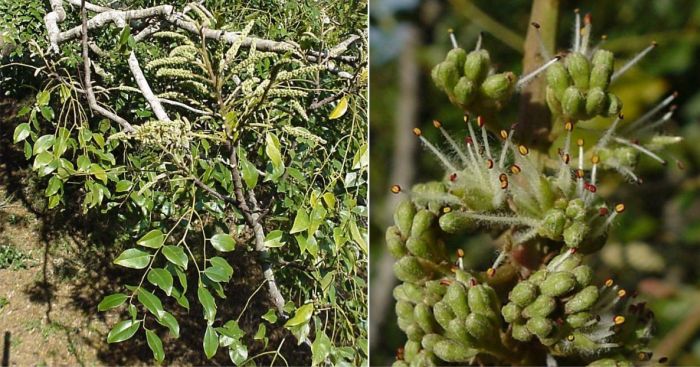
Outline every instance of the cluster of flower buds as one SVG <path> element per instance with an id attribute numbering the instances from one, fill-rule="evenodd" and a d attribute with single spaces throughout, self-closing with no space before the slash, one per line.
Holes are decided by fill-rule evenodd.
<path id="1" fill-rule="evenodd" d="M 439 121 L 432 122 L 448 144 L 447 152 L 428 141 L 417 127 L 413 132 L 446 170 L 442 180 L 415 185 L 406 199 L 396 209 L 393 226 L 385 233 L 388 249 L 396 259 L 394 274 L 402 282 L 394 291 L 399 326 L 409 339 L 399 355 L 395 366 L 424 366 L 448 363 L 546 363 L 533 357 L 524 345 L 537 345 L 537 350 L 546 351 L 547 363 L 560 359 L 566 363 L 591 363 L 602 366 L 648 361 L 652 355 L 645 349 L 651 334 L 653 313 L 610 280 L 596 286 L 592 269 L 583 263 L 583 255 L 599 251 L 607 241 L 609 227 L 626 208 L 622 203 L 610 205 L 596 192 L 600 171 L 614 170 L 636 182 L 642 182 L 633 171 L 641 154 L 665 164 L 656 152 L 681 138 L 655 135 L 652 131 L 670 119 L 674 108 L 653 120 L 676 97 L 674 93 L 636 121 L 622 126 L 621 101 L 608 91 L 609 83 L 650 51 L 652 46 L 613 73 L 613 53 L 600 49 L 588 50 L 591 17 L 585 16 L 583 29 L 577 12 L 577 33 L 572 51 L 565 58 L 555 57 L 531 73 L 516 80 L 512 73 L 491 74 L 488 53 L 479 46 L 468 54 L 456 45 L 431 73 L 436 84 L 449 95 L 450 100 L 466 111 L 497 110 L 516 89 L 547 70 L 547 103 L 560 124 L 564 123 L 562 147 L 553 158 L 513 141 L 514 129 L 491 132 L 480 115 L 475 120 L 465 113 L 466 136 L 459 140 L 447 133 Z M 498 234 L 504 244 L 493 265 L 483 272 L 471 272 L 464 269 L 461 249 L 454 264 L 444 244 L 448 237 L 476 231 Z M 593 145 L 572 137 L 578 121 L 598 116 L 615 117 Z M 403 189 L 394 185 L 391 191 L 398 195 Z"/>
<path id="2" fill-rule="evenodd" d="M 135 131 L 129 136 L 133 139 L 140 142 L 145 145 L 151 145 L 175 148 L 185 148 L 189 146 L 191 128 L 190 123 L 185 119 L 180 120 L 168 121 L 153 120 L 135 127 Z"/>
<path id="3" fill-rule="evenodd" d="M 450 100 L 464 110 L 477 111 L 496 108 L 498 109 L 507 102 L 515 90 L 517 79 L 513 72 L 493 73 L 489 52 L 479 47 L 468 53 L 464 49 L 457 47 L 453 37 L 454 48 L 449 51 L 444 61 L 435 66 L 432 72 L 432 79 L 438 87 L 447 94 Z"/>

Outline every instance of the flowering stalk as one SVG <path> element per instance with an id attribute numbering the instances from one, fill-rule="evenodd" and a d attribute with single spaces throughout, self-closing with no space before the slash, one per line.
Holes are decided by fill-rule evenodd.
<path id="1" fill-rule="evenodd" d="M 577 11 L 574 45 L 568 54 L 554 56 L 532 72 L 519 77 L 511 72 L 493 73 L 490 56 L 480 43 L 470 53 L 458 47 L 453 37 L 453 48 L 431 74 L 436 84 L 463 113 L 467 134 L 457 140 L 437 120 L 433 123 L 449 146 L 446 151 L 431 143 L 417 127 L 413 133 L 445 169 L 444 179 L 415 185 L 395 212 L 394 223 L 386 232 L 386 246 L 395 258 L 394 273 L 402 283 L 394 289 L 399 326 L 409 338 L 394 366 L 425 366 L 449 363 L 468 364 L 555 364 L 630 365 L 651 360 L 646 345 L 652 334 L 653 316 L 641 301 L 609 280 L 602 284 L 594 283 L 593 269 L 584 263 L 585 255 L 599 251 L 606 243 L 609 228 L 625 210 L 624 203 L 608 203 L 596 192 L 600 175 L 614 170 L 636 184 L 643 182 L 634 169 L 641 155 L 665 164 L 661 151 L 667 145 L 680 141 L 680 137 L 659 136 L 653 131 L 671 118 L 672 109 L 664 113 L 677 95 L 671 95 L 638 120 L 625 123 L 620 99 L 609 91 L 610 83 L 656 46 L 652 45 L 615 72 L 612 52 L 591 45 L 591 16 L 580 17 Z M 492 135 L 485 116 L 495 116 L 518 90 L 541 74 L 546 74 L 546 103 L 563 135 L 563 146 L 553 158 L 516 142 L 513 128 Z M 485 231 L 501 233 L 502 247 L 490 268 L 481 271 L 464 268 L 462 249 L 454 257 L 449 254 L 444 241 L 452 236 Z M 595 141 L 573 140 L 574 129 L 584 129 L 577 123 L 597 117 L 609 118 L 610 122 Z M 405 190 L 394 185 L 392 192 L 399 195 Z"/>

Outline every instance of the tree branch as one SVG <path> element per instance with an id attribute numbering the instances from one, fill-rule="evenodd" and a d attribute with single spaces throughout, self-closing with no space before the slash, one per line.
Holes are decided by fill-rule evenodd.
<path id="1" fill-rule="evenodd" d="M 159 100 L 152 91 L 145 77 L 134 52 L 131 51 L 128 61 L 129 66 L 131 71 L 139 88 L 154 112 L 157 118 L 162 121 L 171 121 Z"/>

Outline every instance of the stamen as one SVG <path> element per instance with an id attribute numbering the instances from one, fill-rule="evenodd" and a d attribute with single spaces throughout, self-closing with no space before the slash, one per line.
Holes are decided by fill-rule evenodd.
<path id="1" fill-rule="evenodd" d="M 574 8 L 575 16 L 574 33 L 574 45 L 573 50 L 574 52 L 578 52 L 580 48 L 580 36 L 581 22 L 580 13 L 578 8 L 576 8 L 575 10 Z"/>
<path id="2" fill-rule="evenodd" d="M 546 47 L 542 37 L 540 28 L 541 28 L 540 24 L 535 22 L 530 23 L 535 29 L 535 33 L 539 48 L 540 49 L 540 53 L 543 59 L 551 59 L 552 57 Z"/>
<path id="3" fill-rule="evenodd" d="M 582 40 L 581 51 L 580 51 L 583 55 L 587 55 L 588 48 L 590 35 L 592 26 L 591 23 L 591 15 L 592 14 L 588 13 L 584 16 L 584 27 L 581 32 L 582 34 Z"/>
<path id="4" fill-rule="evenodd" d="M 523 156 L 525 156 L 529 153 L 529 149 L 525 146 L 523 145 L 519 145 L 518 149 L 519 153 Z"/>
<path id="5" fill-rule="evenodd" d="M 455 37 L 453 29 L 449 28 L 448 31 L 449 35 L 453 48 L 458 48 L 459 46 Z"/>
<path id="6" fill-rule="evenodd" d="M 452 210 L 452 208 L 450 207 L 444 207 L 442 210 L 442 212 L 446 214 L 446 213 L 450 213 Z"/>
<path id="7" fill-rule="evenodd" d="M 654 41 L 646 48 L 639 53 L 632 59 L 629 61 L 613 74 L 611 78 L 611 82 L 616 80 L 618 78 L 633 66 L 637 63 L 657 46 L 657 43 Z"/>
<path id="8" fill-rule="evenodd" d="M 608 208 L 603 206 L 599 208 L 599 215 L 602 217 L 606 216 L 610 213 L 609 212 Z"/>
<path id="9" fill-rule="evenodd" d="M 625 131 L 628 132 L 634 131 L 637 127 L 646 122 L 655 115 L 661 110 L 667 106 L 670 105 L 673 100 L 678 97 L 678 92 L 674 92 L 663 100 L 653 108 L 646 113 L 641 117 L 636 120 L 627 127 Z"/>
<path id="10" fill-rule="evenodd" d="M 667 165 L 667 162 L 656 154 L 638 144 L 632 142 L 626 139 L 615 137 L 614 140 L 619 143 L 629 146 L 637 150 L 655 160 L 659 162 L 663 165 Z"/>
<path id="11" fill-rule="evenodd" d="M 591 183 L 592 185 L 596 185 L 597 170 L 598 163 L 599 165 L 600 160 L 599 156 L 594 154 L 591 158 L 592 167 L 591 174 Z"/>
<path id="12" fill-rule="evenodd" d="M 522 171 L 520 167 L 516 164 L 513 164 L 511 167 L 511 172 L 514 174 L 518 174 Z"/>
<path id="13" fill-rule="evenodd" d="M 468 127 L 469 132 L 469 136 L 470 136 L 474 145 L 477 154 L 481 159 L 480 148 L 480 147 L 476 138 L 476 134 L 475 134 L 472 126 L 469 122 L 469 116 L 465 114 L 464 119 L 464 120 Z"/>
<path id="14" fill-rule="evenodd" d="M 481 128 L 483 141 L 486 152 L 489 159 L 493 159 L 493 157 L 490 148 L 488 139 L 488 135 L 485 126 L 485 122 L 482 116 L 478 116 L 477 119 L 477 123 L 480 128 Z"/>
<path id="15" fill-rule="evenodd" d="M 490 269 L 493 269 L 493 274 L 495 274 L 496 270 L 503 262 L 507 257 L 507 252 L 505 251 L 501 251 L 496 259 L 492 265 Z"/>
<path id="16" fill-rule="evenodd" d="M 490 278 L 494 276 L 496 272 L 496 269 L 492 267 L 490 268 L 488 268 L 486 272 L 488 277 Z"/>
<path id="17" fill-rule="evenodd" d="M 637 134 L 635 135 L 639 135 L 647 131 L 652 130 L 662 125 L 670 120 L 675 110 L 676 105 L 672 105 L 670 111 L 669 111 L 662 116 L 662 117 L 651 124 L 645 126 L 638 130 Z"/>
<path id="18" fill-rule="evenodd" d="M 402 189 L 401 188 L 399 185 L 396 184 L 391 186 L 391 191 L 393 194 L 397 194 L 401 192 Z"/>
<path id="19" fill-rule="evenodd" d="M 480 50 L 482 46 L 482 42 L 483 34 L 482 32 L 479 32 L 476 45 L 475 46 L 475 51 L 479 51 Z"/>
<path id="20" fill-rule="evenodd" d="M 421 141 L 443 164 L 449 171 L 459 171 L 441 152 L 426 139 L 422 135 L 421 129 L 415 128 L 414 127 L 413 131 L 416 136 L 418 136 Z"/>
<path id="21" fill-rule="evenodd" d="M 488 169 L 492 169 L 494 166 L 494 161 L 492 159 L 488 159 L 487 162 L 487 167 Z"/>
<path id="22" fill-rule="evenodd" d="M 516 90 L 519 90 L 544 71 L 556 62 L 562 57 L 556 56 L 541 66 L 529 73 L 521 77 L 516 83 Z"/>
<path id="23" fill-rule="evenodd" d="M 468 159 L 466 156 L 456 143 L 448 133 L 442 128 L 442 124 L 437 120 L 433 120 L 433 124 L 441 133 L 451 146 L 453 150 L 457 153 L 461 160 L 464 165 L 468 165 Z"/>
<path id="24" fill-rule="evenodd" d="M 624 116 L 621 112 L 614 121 L 612 125 L 610 127 L 599 140 L 595 147 L 596 150 L 605 147 L 612 136 L 616 128 L 620 121 L 624 119 Z"/>
<path id="25" fill-rule="evenodd" d="M 500 185 L 501 189 L 505 189 L 504 190 L 508 188 L 508 179 L 506 175 L 505 174 L 501 174 L 500 178 L 499 176 Z"/>
<path id="26" fill-rule="evenodd" d="M 603 228 L 607 228 L 613 221 L 617 215 L 622 213 L 623 211 L 624 213 L 625 208 L 624 204 L 620 203 L 614 207 L 614 211 L 607 219 L 603 227 Z"/>
<path id="27" fill-rule="evenodd" d="M 608 287 L 612 287 L 614 284 L 614 280 L 612 278 L 608 278 L 604 283 L 605 286 Z"/>
<path id="28" fill-rule="evenodd" d="M 616 325 L 620 325 L 624 323 L 625 321 L 625 317 L 621 315 L 619 315 L 614 317 L 613 321 L 615 324 Z"/>
<path id="29" fill-rule="evenodd" d="M 509 133 L 507 134 L 506 135 L 504 130 L 501 131 L 501 136 L 504 140 L 504 141 L 499 162 L 499 168 L 503 168 L 504 163 L 505 159 L 508 149 L 508 147 L 511 141 L 512 137 L 514 133 L 514 129 L 512 126 L 511 129 Z"/>

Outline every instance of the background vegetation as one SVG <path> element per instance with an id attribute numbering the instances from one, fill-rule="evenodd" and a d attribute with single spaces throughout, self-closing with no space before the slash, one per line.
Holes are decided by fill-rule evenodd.
<path id="1" fill-rule="evenodd" d="M 613 229 L 611 238 L 601 254 L 592 259 L 598 282 L 612 276 L 626 289 L 637 289 L 656 314 L 657 328 L 653 346 L 656 357 L 669 356 L 671 364 L 692 365 L 700 364 L 700 316 L 697 269 L 700 220 L 700 201 L 698 181 L 700 152 L 695 141 L 700 135 L 700 93 L 697 88 L 698 57 L 700 53 L 700 6 L 693 1 L 653 2 L 639 0 L 621 3 L 613 2 L 578 3 L 562 2 L 557 40 L 560 50 L 569 46 L 574 7 L 592 13 L 594 39 L 607 34 L 606 47 L 622 59 L 629 58 L 655 40 L 660 44 L 651 55 L 613 85 L 612 89 L 625 103 L 623 110 L 627 119 L 634 119 L 670 92 L 677 90 L 680 94 L 674 122 L 665 128 L 685 137 L 685 142 L 671 153 L 675 156 L 665 168 L 643 158 L 639 168 L 645 184 L 634 187 L 618 177 L 608 178 L 598 190 L 613 201 L 623 201 L 627 207 L 620 224 Z M 371 112 L 371 161 L 384 163 L 372 165 L 371 209 L 373 214 L 370 230 L 372 263 L 371 304 L 372 364 L 387 364 L 393 361 L 395 350 L 405 342 L 395 323 L 391 290 L 395 281 L 391 272 L 392 259 L 383 250 L 383 237 L 396 201 L 388 189 L 395 183 L 407 188 L 414 182 L 437 178 L 441 172 L 433 157 L 421 151 L 410 130 L 414 127 L 421 127 L 426 135 L 433 133 L 431 121 L 437 118 L 453 134 L 463 133 L 461 114 L 430 81 L 430 69 L 442 59 L 451 46 L 447 30 L 454 29 L 459 44 L 469 50 L 476 42 L 479 32 L 484 32 L 484 45 L 500 69 L 521 72 L 523 43 L 529 20 L 531 1 L 498 2 L 457 0 L 447 2 L 378 0 L 371 3 L 371 64 L 372 106 L 392 106 L 388 108 L 373 108 Z M 489 237 L 470 237 L 461 246 L 467 253 L 465 267 L 484 269 L 493 261 L 494 248 Z M 514 103 L 503 111 L 501 121 L 518 122 L 518 105 Z M 615 198 L 605 194 L 615 192 Z"/>

